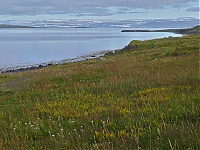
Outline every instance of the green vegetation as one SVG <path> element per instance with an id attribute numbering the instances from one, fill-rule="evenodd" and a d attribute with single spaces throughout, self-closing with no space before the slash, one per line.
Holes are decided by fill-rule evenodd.
<path id="1" fill-rule="evenodd" d="M 179 34 L 200 34 L 200 25 L 197 26 L 189 29 L 169 29 L 164 31 L 166 31 L 173 32 Z"/>
<path id="2" fill-rule="evenodd" d="M 37 70 L 17 73 L 5 74 L 0 74 L 0 149 L 87 149 L 96 150 L 111 149 L 118 150 L 141 149 L 149 150 L 154 149 L 166 150 L 171 149 L 178 149 L 182 150 L 187 149 L 199 150 L 199 137 L 200 133 L 199 126 L 200 113 L 199 76 L 199 35 L 192 35 L 176 38 L 168 38 L 145 41 L 133 41 L 123 49 L 113 54 L 106 55 L 104 60 L 96 59 L 48 67 Z"/>

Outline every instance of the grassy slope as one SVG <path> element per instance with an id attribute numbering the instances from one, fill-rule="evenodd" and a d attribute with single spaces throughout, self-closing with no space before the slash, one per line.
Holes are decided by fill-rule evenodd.
<path id="1" fill-rule="evenodd" d="M 200 98 L 199 95 L 199 35 L 192 35 L 179 38 L 168 38 L 145 41 L 133 41 L 123 50 L 111 55 L 107 55 L 105 60 L 94 59 L 75 63 L 71 63 L 55 66 L 34 71 L 0 75 L 1 88 L 0 93 L 0 149 L 121 149 L 198 149 L 199 137 Z"/>

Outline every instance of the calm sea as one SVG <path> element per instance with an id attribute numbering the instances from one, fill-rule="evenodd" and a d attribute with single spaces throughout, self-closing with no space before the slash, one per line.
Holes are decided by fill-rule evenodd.
<path id="1" fill-rule="evenodd" d="M 165 37 L 172 36 L 181 36 L 171 33 L 151 33 L 153 32 L 145 33 L 131 33 L 121 32 L 122 29 L 118 28 L 32 28 L 28 29 L 0 29 L 0 69 L 10 68 L 20 66 L 34 65 L 46 62 L 57 61 L 74 58 L 103 50 L 113 50 L 122 48 L 128 44 L 132 40 L 145 40 Z"/>

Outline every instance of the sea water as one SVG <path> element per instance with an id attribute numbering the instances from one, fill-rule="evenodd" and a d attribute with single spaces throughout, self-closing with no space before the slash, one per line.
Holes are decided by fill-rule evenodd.
<path id="1" fill-rule="evenodd" d="M 121 32 L 122 28 L 23 28 L 19 29 L 15 28 L 9 29 L 5 29 L 1 28 L 0 31 L 0 69 L 13 68 L 15 67 L 32 65 L 55 61 L 60 61 L 66 59 L 70 59 L 93 53 L 104 50 L 113 50 L 122 48 L 128 44 L 132 40 L 144 40 L 174 36 L 181 36 L 176 34 L 171 33 L 157 32 L 150 32 L 146 33 L 142 32 Z"/>

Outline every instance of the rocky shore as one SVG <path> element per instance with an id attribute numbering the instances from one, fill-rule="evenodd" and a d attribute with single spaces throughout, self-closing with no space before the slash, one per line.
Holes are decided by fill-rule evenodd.
<path id="1" fill-rule="evenodd" d="M 97 58 L 99 60 L 105 60 L 105 58 L 103 56 L 115 53 L 116 51 L 120 51 L 118 50 L 106 50 L 102 51 L 95 53 L 82 56 L 76 58 L 66 59 L 59 61 L 54 61 L 38 64 L 22 66 L 18 66 L 0 69 L 0 74 L 11 73 L 21 72 L 26 71 L 36 70 L 47 67 L 51 66 L 64 64 L 66 63 L 70 63 L 86 60 Z"/>

